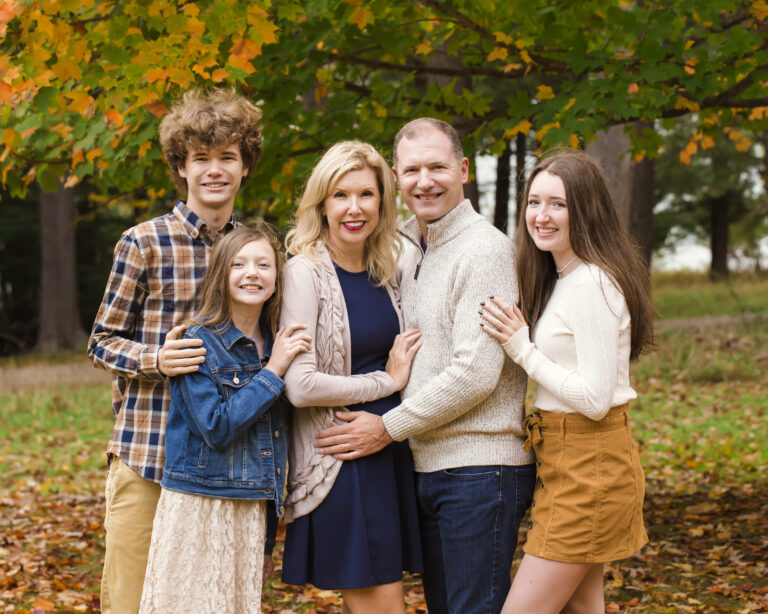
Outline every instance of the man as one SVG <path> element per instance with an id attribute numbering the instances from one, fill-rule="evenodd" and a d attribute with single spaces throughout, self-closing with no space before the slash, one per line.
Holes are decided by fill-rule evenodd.
<path id="1" fill-rule="evenodd" d="M 236 194 L 261 155 L 261 110 L 231 90 L 216 90 L 206 93 L 189 90 L 160 124 L 160 142 L 173 181 L 187 202 L 177 201 L 171 213 L 139 224 L 123 233 L 115 249 L 113 266 L 87 349 L 93 363 L 113 373 L 113 411 L 117 420 L 107 448 L 109 468 L 106 484 L 106 548 L 101 597 L 102 612 L 116 614 L 138 612 L 164 460 L 164 433 L 170 398 L 168 377 L 194 371 L 205 358 L 200 341 L 181 340 L 185 322 L 194 314 L 199 289 L 214 243 L 235 226 L 233 207 Z"/>
<path id="2" fill-rule="evenodd" d="M 401 229 L 407 246 L 403 259 L 401 289 L 405 329 L 420 328 L 424 342 L 414 361 L 402 403 L 381 417 L 363 412 L 338 413 L 347 423 L 319 433 L 317 442 L 324 452 L 348 460 L 376 452 L 392 441 L 409 439 L 415 462 L 425 567 L 423 581 L 429 614 L 499 613 L 510 586 L 510 571 L 520 521 L 532 499 L 535 474 L 532 455 L 523 451 L 523 428 L 526 375 L 505 355 L 499 343 L 480 330 L 480 302 L 495 294 L 514 304 L 518 297 L 511 241 L 472 209 L 471 203 L 463 198 L 463 184 L 467 182 L 469 161 L 463 154 L 458 133 L 448 124 L 428 117 L 412 121 L 400 130 L 394 142 L 394 168 L 402 198 L 414 215 Z"/>

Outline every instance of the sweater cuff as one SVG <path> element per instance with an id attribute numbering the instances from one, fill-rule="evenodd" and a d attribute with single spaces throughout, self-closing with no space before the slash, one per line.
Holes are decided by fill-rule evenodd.
<path id="1" fill-rule="evenodd" d="M 502 346 L 506 354 L 514 361 L 519 364 L 522 359 L 522 354 L 525 347 L 531 343 L 529 335 L 529 326 L 524 326 L 517 330 Z"/>
<path id="2" fill-rule="evenodd" d="M 382 418 L 386 431 L 393 440 L 400 442 L 408 438 L 406 421 L 403 410 L 402 412 L 403 405 L 401 404 L 385 413 Z"/>

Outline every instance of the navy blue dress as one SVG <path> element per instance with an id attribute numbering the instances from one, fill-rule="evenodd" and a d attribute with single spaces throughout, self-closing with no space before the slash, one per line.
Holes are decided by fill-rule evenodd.
<path id="1" fill-rule="evenodd" d="M 376 454 L 343 463 L 333 487 L 326 498 L 316 509 L 287 526 L 284 551 L 282 579 L 285 583 L 299 585 L 310 583 L 323 590 L 362 588 L 399 581 L 403 571 L 422 572 L 422 564 L 413 462 L 407 442 L 394 442 Z M 350 273 L 336 266 L 336 270 L 345 299 L 350 323 L 352 374 L 362 374 L 384 369 L 395 337 L 399 331 L 398 319 L 385 288 L 371 285 L 367 272 Z M 399 392 L 384 398 L 347 407 L 353 411 L 362 410 L 381 415 L 400 403 Z"/>

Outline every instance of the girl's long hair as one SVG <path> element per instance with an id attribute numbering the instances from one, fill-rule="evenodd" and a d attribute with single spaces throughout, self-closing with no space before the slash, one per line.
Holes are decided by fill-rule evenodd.
<path id="1" fill-rule="evenodd" d="M 569 218 L 569 233 L 572 250 L 581 260 L 598 266 L 609 275 L 622 291 L 631 317 L 631 359 L 635 359 L 645 350 L 653 345 L 653 331 L 654 309 L 651 301 L 649 271 L 638 249 L 619 219 L 604 176 L 597 163 L 582 151 L 563 149 L 539 161 L 529 177 L 526 187 L 524 204 L 527 205 L 532 182 L 538 174 L 545 171 L 559 177 L 564 184 Z M 531 329 L 536 325 L 553 291 L 558 275 L 552 254 L 538 249 L 528 231 L 526 221 L 526 206 L 520 213 L 516 237 L 517 251 L 516 265 L 520 288 L 520 308 Z"/>
<path id="2" fill-rule="evenodd" d="M 286 250 L 293 255 L 302 254 L 311 259 L 316 260 L 315 244 L 320 239 L 330 251 L 327 220 L 322 214 L 323 204 L 341 178 L 349 172 L 371 168 L 376 174 L 380 194 L 379 221 L 375 229 L 366 240 L 365 251 L 368 273 L 379 285 L 383 285 L 395 275 L 398 257 L 402 249 L 397 229 L 397 213 L 394 178 L 393 173 L 382 156 L 369 144 L 357 141 L 344 141 L 333 146 L 325 153 L 312 170 L 295 212 L 292 229 L 286 235 Z"/>
<path id="3" fill-rule="evenodd" d="M 236 256 L 244 246 L 253 241 L 266 240 L 274 250 L 276 266 L 275 291 L 262 307 L 261 319 L 267 324 L 273 338 L 278 330 L 278 320 L 282 302 L 282 276 L 285 257 L 274 229 L 265 222 L 251 222 L 239 226 L 220 239 L 214 247 L 210 262 L 203 279 L 198 310 L 192 323 L 213 326 L 230 321 L 231 317 L 229 279 L 231 266 Z"/>

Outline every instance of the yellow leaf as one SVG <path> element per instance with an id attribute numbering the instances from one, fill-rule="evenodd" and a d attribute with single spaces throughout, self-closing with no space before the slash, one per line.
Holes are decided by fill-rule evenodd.
<path id="1" fill-rule="evenodd" d="M 519 69 L 522 65 L 518 63 L 507 63 L 502 69 L 503 72 L 507 73 L 513 70 Z"/>
<path id="2" fill-rule="evenodd" d="M 513 41 L 512 37 L 503 32 L 498 31 L 493 33 L 495 37 L 497 43 L 503 43 L 508 45 L 512 43 Z"/>
<path id="3" fill-rule="evenodd" d="M 84 92 L 74 90 L 65 95 L 72 101 L 69 105 L 69 109 L 77 113 L 83 114 L 87 111 L 89 107 L 95 100 L 88 94 Z"/>
<path id="4" fill-rule="evenodd" d="M 67 58 L 61 58 L 57 63 L 52 66 L 52 69 L 62 82 L 70 79 L 74 79 L 76 80 L 80 78 L 82 73 L 79 66 L 73 61 Z"/>
<path id="5" fill-rule="evenodd" d="M 627 93 L 631 95 L 637 93 L 639 90 L 639 85 L 636 83 L 630 83 L 627 89 Z"/>
<path id="6" fill-rule="evenodd" d="M 186 27 L 187 33 L 192 36 L 201 37 L 205 32 L 205 24 L 201 21 L 193 17 L 187 20 Z"/>
<path id="7" fill-rule="evenodd" d="M 86 158 L 89 162 L 93 162 L 94 159 L 102 155 L 102 151 L 99 147 L 90 151 L 86 154 Z"/>
<path id="8" fill-rule="evenodd" d="M 218 68 L 211 73 L 211 78 L 214 82 L 218 83 L 224 80 L 229 77 L 229 73 L 224 69 Z"/>
<path id="9" fill-rule="evenodd" d="M 327 96 L 327 85 L 320 85 L 315 88 L 314 95 L 315 101 L 319 103 Z"/>
<path id="10" fill-rule="evenodd" d="M 698 103 L 689 100 L 682 96 L 679 96 L 675 103 L 675 109 L 686 109 L 690 111 L 694 112 L 698 111 L 700 107 Z"/>
<path id="11" fill-rule="evenodd" d="M 743 137 L 737 141 L 736 141 L 735 145 L 735 149 L 740 152 L 746 152 L 751 148 L 752 144 L 752 140 L 747 137 Z"/>
<path id="12" fill-rule="evenodd" d="M 491 62 L 495 60 L 506 60 L 508 54 L 508 50 L 504 47 L 495 47 L 491 53 L 487 57 L 487 61 Z"/>
<path id="13" fill-rule="evenodd" d="M 679 157 L 680 162 L 685 165 L 690 165 L 692 158 L 690 154 L 685 150 L 684 150 L 680 152 Z"/>
<path id="14" fill-rule="evenodd" d="M 34 608 L 46 611 L 53 611 L 56 605 L 52 602 L 42 598 L 37 598 L 32 601 L 30 605 Z"/>
<path id="15" fill-rule="evenodd" d="M 577 134 L 571 134 L 569 138 L 569 145 L 574 149 L 578 149 L 579 147 L 579 138 Z"/>
<path id="16" fill-rule="evenodd" d="M 150 83 L 158 81 L 164 81 L 168 78 L 169 74 L 168 70 L 158 67 L 149 70 L 145 73 L 144 78 Z"/>
<path id="17" fill-rule="evenodd" d="M 372 105 L 374 109 L 376 116 L 380 118 L 383 118 L 387 116 L 387 109 L 382 105 L 375 100 L 372 100 Z"/>
<path id="18" fill-rule="evenodd" d="M 152 143 L 150 141 L 146 141 L 140 146 L 138 154 L 139 159 L 141 159 L 145 157 L 148 150 L 152 147 Z"/>
<path id="19" fill-rule="evenodd" d="M 294 167 L 295 167 L 298 161 L 296 158 L 291 158 L 285 162 L 281 169 L 280 174 L 281 176 L 290 178 L 292 176 Z"/>
<path id="20" fill-rule="evenodd" d="M 536 97 L 542 100 L 550 99 L 554 98 L 555 95 L 552 88 L 549 86 L 543 85 L 539 85 L 537 91 Z"/>
<path id="21" fill-rule="evenodd" d="M 2 139 L 0 139 L 0 144 L 12 146 L 17 146 L 21 144 L 21 138 L 18 132 L 12 128 L 8 128 L 4 131 Z"/>
<path id="22" fill-rule="evenodd" d="M 72 156 L 72 163 L 71 165 L 73 169 L 79 164 L 85 161 L 83 153 L 81 149 L 74 149 Z"/>
<path id="23" fill-rule="evenodd" d="M 428 55 L 432 52 L 432 48 L 429 43 L 425 41 L 416 46 L 415 51 L 417 54 L 424 55 Z"/>
<path id="24" fill-rule="evenodd" d="M 64 183 L 64 187 L 67 188 L 72 188 L 79 184 L 81 180 L 81 178 L 73 174 L 70 174 Z"/>
<path id="25" fill-rule="evenodd" d="M 768 3 L 764 0 L 759 0 L 752 3 L 750 11 L 757 19 L 761 21 L 768 18 Z"/>
<path id="26" fill-rule="evenodd" d="M 360 30 L 363 30 L 367 24 L 374 22 L 374 14 L 370 10 L 362 8 L 358 6 L 354 10 L 352 14 L 349 19 L 349 22 L 357 25 Z"/>
<path id="27" fill-rule="evenodd" d="M 531 122 L 527 120 L 523 120 L 514 127 L 506 130 L 504 134 L 505 138 L 510 138 L 514 136 L 519 133 L 527 134 L 530 130 L 532 126 Z"/>
<path id="28" fill-rule="evenodd" d="M 532 58 L 531 60 L 530 56 L 527 51 L 523 49 L 522 51 L 521 49 L 520 55 L 523 60 L 526 64 L 531 64 L 532 62 Z"/>
<path id="29" fill-rule="evenodd" d="M 645 150 L 640 152 L 636 153 L 633 158 L 635 162 L 639 164 L 640 163 L 645 159 L 646 154 Z"/>
<path id="30" fill-rule="evenodd" d="M 199 14 L 200 10 L 194 3 L 186 3 L 184 6 L 184 14 L 190 17 L 195 17 Z"/>
<path id="31" fill-rule="evenodd" d="M 109 119 L 118 127 L 122 126 L 124 119 L 122 115 L 118 111 L 114 109 L 110 109 L 106 114 Z"/>
<path id="32" fill-rule="evenodd" d="M 541 141 L 546 134 L 552 129 L 560 126 L 559 122 L 553 122 L 543 126 L 536 134 L 537 140 Z"/>
<path id="33" fill-rule="evenodd" d="M 107 160 L 103 158 L 101 158 L 97 163 L 97 167 L 101 170 L 105 170 L 110 167 L 110 162 Z"/>
<path id="34" fill-rule="evenodd" d="M 768 107 L 755 107 L 750 114 L 749 119 L 752 120 L 764 119 L 766 116 L 766 112 L 768 109 Z"/>
<path id="35" fill-rule="evenodd" d="M 576 98 L 570 98 L 568 102 L 563 108 L 562 110 L 563 112 L 568 110 L 575 104 L 576 100 Z"/>
<path id="36" fill-rule="evenodd" d="M 714 147 L 715 143 L 713 139 L 708 136 L 706 136 L 701 139 L 700 144 L 701 148 L 704 150 Z"/>

